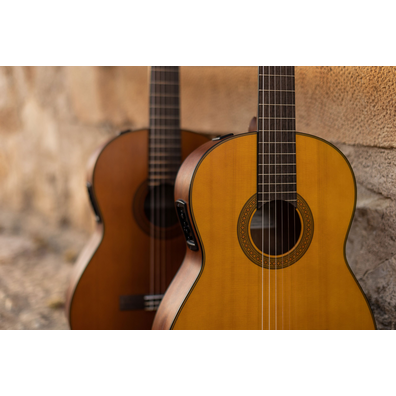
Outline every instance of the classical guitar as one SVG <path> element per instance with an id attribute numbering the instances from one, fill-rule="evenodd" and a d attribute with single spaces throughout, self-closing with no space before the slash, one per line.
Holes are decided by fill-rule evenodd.
<path id="1" fill-rule="evenodd" d="M 201 146 L 188 157 L 180 169 L 175 186 L 175 195 L 179 217 L 184 228 L 189 230 L 191 242 L 197 246 L 196 250 L 188 249 L 184 262 L 161 302 L 152 329 L 375 329 L 375 323 L 369 305 L 346 260 L 345 245 L 355 208 L 356 192 L 354 175 L 348 161 L 338 149 L 321 138 L 295 132 L 295 94 L 294 67 L 275 67 L 261 66 L 259 70 L 257 131 L 224 138 Z"/>
<path id="2" fill-rule="evenodd" d="M 181 264 L 185 253 L 185 238 L 178 222 L 174 204 L 174 185 L 176 174 L 184 158 L 197 147 L 209 140 L 206 136 L 190 132 L 180 131 L 179 106 L 179 67 L 151 67 L 150 95 L 150 130 L 126 131 L 99 148 L 90 161 L 87 186 L 97 221 L 97 230 L 77 260 L 67 294 L 66 312 L 71 329 L 151 329 L 154 315 L 162 296 Z"/>

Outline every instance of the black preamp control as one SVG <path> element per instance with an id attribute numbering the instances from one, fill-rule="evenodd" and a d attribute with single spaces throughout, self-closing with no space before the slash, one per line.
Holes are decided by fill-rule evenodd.
<path id="1" fill-rule="evenodd" d="M 187 212 L 187 203 L 182 200 L 177 200 L 176 203 L 176 208 L 179 220 L 185 236 L 188 248 L 191 250 L 196 251 L 198 250 L 198 246 L 194 236 Z"/>

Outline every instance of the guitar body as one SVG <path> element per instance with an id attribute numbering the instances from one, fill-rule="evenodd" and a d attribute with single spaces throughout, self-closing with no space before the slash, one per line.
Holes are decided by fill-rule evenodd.
<path id="1" fill-rule="evenodd" d="M 67 295 L 66 311 L 71 329 L 151 329 L 155 310 L 137 309 L 121 310 L 120 296 L 141 296 L 154 294 L 149 285 L 161 283 L 161 294 L 165 291 L 181 264 L 185 253 L 185 239 L 178 223 L 166 230 L 155 227 L 153 237 L 153 228 L 144 212 L 144 205 L 148 192 L 147 182 L 148 168 L 148 130 L 123 133 L 110 141 L 96 153 L 91 162 L 91 169 L 88 175 L 88 181 L 92 183 L 92 193 L 102 220 L 98 225 L 95 233 L 77 261 Z M 181 132 L 182 160 L 193 150 L 209 139 L 205 136 L 189 132 Z M 161 253 L 156 265 L 160 265 L 162 269 L 158 279 L 152 279 L 153 274 L 149 271 L 154 250 Z"/>
<path id="2" fill-rule="evenodd" d="M 296 134 L 297 181 L 298 207 L 299 215 L 302 220 L 302 234 L 294 248 L 283 258 L 286 263 L 283 268 L 273 269 L 263 267 L 257 257 L 261 255 L 251 242 L 249 223 L 254 211 L 257 188 L 257 133 L 248 133 L 226 139 L 216 144 L 207 143 L 187 158 L 179 172 L 176 182 L 175 199 L 182 199 L 187 203 L 191 224 L 200 246 L 197 252 L 189 251 L 182 266 L 165 295 L 157 312 L 153 329 L 375 329 L 375 323 L 366 299 L 347 263 L 345 255 L 345 244 L 355 210 L 356 192 L 354 176 L 347 160 L 335 147 L 320 139 L 304 134 Z"/>

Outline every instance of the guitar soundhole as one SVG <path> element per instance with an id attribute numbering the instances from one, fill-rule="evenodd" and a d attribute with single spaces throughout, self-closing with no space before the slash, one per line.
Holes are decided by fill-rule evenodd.
<path id="1" fill-rule="evenodd" d="M 257 210 L 252 218 L 250 229 L 252 241 L 259 250 L 267 255 L 276 256 L 285 254 L 291 250 L 298 242 L 301 232 L 301 221 L 295 207 L 291 203 L 284 201 L 278 200 L 266 203 L 258 210 Z"/>
<path id="2" fill-rule="evenodd" d="M 178 223 L 177 215 L 174 204 L 174 186 L 167 184 L 152 187 L 149 191 L 144 202 L 144 212 L 148 220 L 157 227 L 164 228 L 171 227 Z"/>

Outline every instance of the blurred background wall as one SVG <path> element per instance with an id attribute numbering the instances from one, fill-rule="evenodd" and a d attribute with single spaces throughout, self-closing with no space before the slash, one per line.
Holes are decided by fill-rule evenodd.
<path id="1" fill-rule="evenodd" d="M 94 224 L 85 189 L 86 164 L 90 155 L 97 146 L 126 128 L 139 129 L 148 127 L 148 67 L 0 67 L 0 208 L 17 216 L 39 216 L 49 227 L 64 227 L 86 236 L 93 230 Z M 373 308 L 379 328 L 396 329 L 396 205 L 395 138 L 396 117 L 396 70 L 392 67 L 296 67 L 297 130 L 319 136 L 337 145 L 349 159 L 355 172 L 358 188 L 357 210 L 347 245 L 348 259 Z M 181 119 L 183 128 L 212 135 L 247 132 L 250 120 L 257 113 L 257 67 L 181 67 Z"/>

